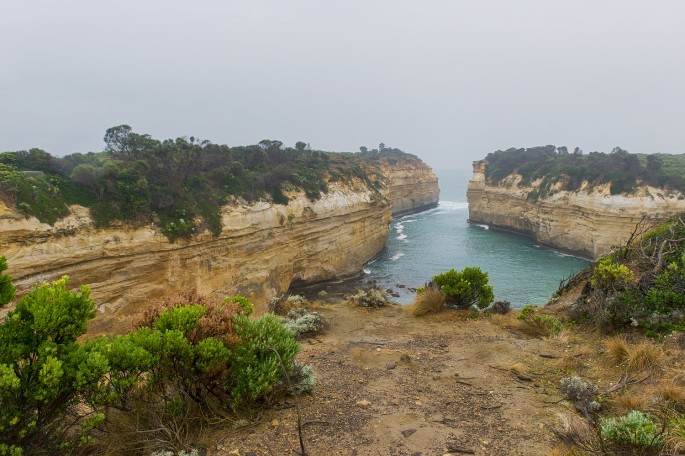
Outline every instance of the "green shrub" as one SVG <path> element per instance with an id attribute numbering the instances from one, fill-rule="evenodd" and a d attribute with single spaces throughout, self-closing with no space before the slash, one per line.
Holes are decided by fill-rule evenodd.
<path id="1" fill-rule="evenodd" d="M 479 267 L 466 267 L 461 271 L 451 270 L 437 275 L 433 278 L 433 282 L 437 285 L 446 298 L 446 303 L 461 307 L 468 307 L 475 305 L 482 309 L 488 306 L 494 299 L 493 287 L 488 284 L 488 274 L 481 271 Z"/>
<path id="2" fill-rule="evenodd" d="M 284 374 L 284 370 L 289 374 L 292 370 L 294 358 L 299 350 L 299 346 L 294 337 L 293 333 L 284 327 L 276 315 L 267 314 L 254 321 L 250 321 L 247 317 L 237 316 L 235 321 L 236 327 L 236 333 L 240 341 L 232 350 L 230 358 L 231 366 L 231 376 L 230 380 L 233 403 L 237 405 L 256 400 L 269 392 L 281 379 Z"/>
<path id="3" fill-rule="evenodd" d="M 67 290 L 67 276 L 57 281 L 38 285 L 17 304 L 0 326 L 0 455 L 20 455 L 25 450 L 55 454 L 61 452 L 72 453 L 77 447 L 90 444 L 95 431 L 105 430 L 104 436 L 121 431 L 125 435 L 123 453 L 141 449 L 158 450 L 168 445 L 178 450 L 187 449 L 185 440 L 211 418 L 225 410 L 268 399 L 277 392 L 287 393 L 285 376 L 294 373 L 297 381 L 291 389 L 302 392 L 310 391 L 315 381 L 310 369 L 300 367 L 294 372 L 294 358 L 300 348 L 292 332 L 285 328 L 275 315 L 267 315 L 253 321 L 248 318 L 253 306 L 245 297 L 237 296 L 218 303 L 190 292 L 184 294 L 196 304 L 170 300 L 145 312 L 138 329 L 128 334 L 109 338 L 102 337 L 79 344 L 76 340 L 86 332 L 87 321 L 95 315 L 87 286 L 75 293 Z M 0 304 L 6 304 L 14 297 L 14 288 L 8 276 L 1 273 L 7 268 L 6 258 L 0 256 Z M 123 424 L 123 431 L 115 426 Z"/>
<path id="4" fill-rule="evenodd" d="M 58 449 L 88 443 L 87 431 L 101 424 L 104 418 L 95 408 L 81 406 L 81 400 L 89 403 L 108 369 L 107 360 L 101 353 L 87 353 L 77 342 L 77 338 L 85 333 L 87 321 L 95 315 L 87 287 L 83 287 L 76 293 L 67 290 L 67 276 L 50 284 L 46 283 L 38 285 L 19 302 L 14 310 L 8 313 L 0 328 L 0 451 L 9 454 L 18 454 L 24 449 L 30 448 L 34 451 L 57 452 Z M 3 300 L 13 294 L 11 283 L 1 280 Z"/>
<path id="5" fill-rule="evenodd" d="M 630 283 L 634 276 L 633 271 L 626 266 L 622 264 L 615 263 L 612 257 L 606 257 L 597 263 L 592 273 L 591 280 L 592 286 L 606 291 L 613 290 L 621 290 L 626 288 Z"/>
<path id="6" fill-rule="evenodd" d="M 529 325 L 541 333 L 546 335 L 555 336 L 561 333 L 565 327 L 564 323 L 560 321 L 557 317 L 547 314 L 539 314 L 536 307 L 528 305 L 522 308 L 517 316 L 517 319 L 522 321 Z"/>
<path id="7" fill-rule="evenodd" d="M 639 411 L 632 411 L 627 414 L 618 418 L 608 418 L 601 421 L 600 426 L 600 435 L 606 445 L 617 451 L 622 451 L 622 454 L 643 454 L 648 451 L 657 451 L 663 444 L 663 439 L 659 430 L 654 422 L 646 413 Z"/>

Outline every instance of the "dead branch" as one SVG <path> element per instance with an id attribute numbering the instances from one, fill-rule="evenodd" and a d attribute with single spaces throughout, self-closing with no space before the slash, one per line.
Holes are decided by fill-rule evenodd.
<path id="1" fill-rule="evenodd" d="M 640 383 L 644 381 L 649 378 L 652 374 L 648 374 L 644 377 L 642 379 L 636 380 L 632 377 L 625 371 L 620 374 L 620 375 L 615 385 L 607 389 L 603 394 L 608 394 L 628 386 Z"/>

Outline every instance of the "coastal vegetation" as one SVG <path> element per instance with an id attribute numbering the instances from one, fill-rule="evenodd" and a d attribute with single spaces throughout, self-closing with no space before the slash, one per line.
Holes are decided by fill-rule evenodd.
<path id="1" fill-rule="evenodd" d="M 0 455 L 47 454 L 72 454 L 85 448 L 100 454 L 146 454 L 158 450 L 190 451 L 198 432 L 209 423 L 219 423 L 235 412 L 268 403 L 289 393 L 311 391 L 313 380 L 312 370 L 294 362 L 300 347 L 293 334 L 273 313 L 250 319 L 252 304 L 240 295 L 220 302 L 188 291 L 174 298 L 151 302 L 133 331 L 122 335 L 83 340 L 88 321 L 96 315 L 88 287 L 83 286 L 77 291 L 69 291 L 67 276 L 51 283 L 36 284 L 35 288 L 19 300 L 0 326 Z M 0 302 L 4 306 L 14 299 L 14 287 L 8 275 L 2 273 L 8 267 L 3 256 L 0 261 Z"/>
<path id="2" fill-rule="evenodd" d="M 652 227 L 638 226 L 626 245 L 617 247 L 608 255 L 592 265 L 568 284 L 584 284 L 580 295 L 570 311 L 577 319 L 590 321 L 605 329 L 622 329 L 630 327 L 637 327 L 654 336 L 685 327 L 685 214 L 677 214 L 665 222 Z"/>
<path id="3" fill-rule="evenodd" d="M 105 148 L 102 152 L 75 153 L 62 157 L 55 157 L 40 149 L 1 153 L 0 158 L 0 197 L 27 217 L 32 216 L 51 225 L 69 213 L 68 205 L 77 204 L 87 207 L 96 226 L 103 227 L 118 221 L 136 225 L 153 223 L 172 241 L 179 238 L 188 238 L 206 229 L 216 236 L 221 232 L 220 207 L 239 199 L 249 202 L 267 198 L 277 204 L 288 204 L 290 192 L 304 192 L 308 198 L 315 200 L 328 191 L 330 182 L 357 180 L 379 196 L 385 179 L 379 167 L 380 163 L 401 160 L 419 160 L 414 156 L 392 148 L 354 153 L 332 153 L 311 149 L 308 144 L 300 141 L 293 147 L 287 147 L 279 140 L 264 140 L 255 145 L 231 147 L 192 137 L 158 140 L 147 134 L 136 133 L 126 124 L 107 129 L 104 138 Z"/>
<path id="4" fill-rule="evenodd" d="M 479 310 L 489 306 L 494 300 L 493 286 L 488 284 L 488 273 L 481 271 L 479 267 L 467 267 L 460 271 L 453 269 L 436 275 L 424 286 L 418 288 L 416 298 L 409 311 L 415 316 L 420 316 L 440 311 L 446 305 L 457 308 L 466 309 L 476 306 Z"/>
<path id="5" fill-rule="evenodd" d="M 537 189 L 527 196 L 534 200 L 543 197 L 553 191 L 552 187 L 559 183 L 562 190 L 578 191 L 586 182 L 589 189 L 602 185 L 608 185 L 612 195 L 632 192 L 639 184 L 685 193 L 685 154 L 678 155 L 666 154 L 633 154 L 619 147 L 614 148 L 611 153 L 593 152 L 585 154 L 577 147 L 572 153 L 562 146 L 547 145 L 538 147 L 500 150 L 487 155 L 485 173 L 487 180 L 494 183 L 500 182 L 508 176 L 514 174 L 522 176 L 519 185 L 529 185 L 538 180 Z"/>

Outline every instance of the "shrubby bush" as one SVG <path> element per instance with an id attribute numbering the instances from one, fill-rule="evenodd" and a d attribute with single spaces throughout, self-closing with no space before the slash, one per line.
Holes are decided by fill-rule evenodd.
<path id="1" fill-rule="evenodd" d="M 511 310 L 511 304 L 509 301 L 503 300 L 499 300 L 501 301 L 496 301 L 491 305 L 489 309 L 492 313 L 496 314 L 500 314 L 503 315 L 509 313 Z"/>
<path id="2" fill-rule="evenodd" d="M 565 326 L 558 318 L 552 315 L 538 313 L 536 307 L 528 305 L 523 307 L 519 312 L 517 319 L 529 325 L 544 335 L 556 336 L 562 332 Z"/>
<path id="3" fill-rule="evenodd" d="M 609 256 L 598 261 L 593 270 L 591 277 L 591 282 L 592 286 L 605 291 L 615 291 L 625 289 L 630 283 L 634 276 L 633 271 L 623 264 L 616 263 L 613 258 Z"/>
<path id="4" fill-rule="evenodd" d="M 685 240 L 685 223 L 682 215 L 676 215 L 672 219 L 649 230 L 641 236 L 637 236 L 629 245 L 617 247 L 609 256 L 597 262 L 592 273 L 581 294 L 572 307 L 571 312 L 575 319 L 586 319 L 601 327 L 612 329 L 630 327 L 642 327 L 652 336 L 680 327 L 685 320 Z"/>
<path id="5" fill-rule="evenodd" d="M 307 299 L 301 295 L 289 295 L 285 295 L 277 296 L 270 300 L 268 305 L 269 311 L 278 315 L 286 316 L 291 311 L 296 309 L 305 308 L 308 304 Z"/>
<path id="6" fill-rule="evenodd" d="M 39 284 L 19 302 L 14 310 L 10 311 L 0 327 L 0 441 L 0 454 L 21 454 L 22 450 L 56 452 L 59 448 L 88 443 L 87 432 L 102 423 L 104 416 L 93 409 L 84 408 L 81 404 L 92 405 L 101 381 L 108 368 L 106 358 L 102 353 L 90 353 L 77 343 L 77 338 L 86 332 L 86 321 L 95 315 L 87 287 L 83 287 L 76 293 L 67 290 L 67 276 L 54 282 Z M 4 274 L 0 284 L 1 305 L 7 304 L 13 298 L 13 287 Z M 0 270 L 7 267 L 3 256 Z"/>
<path id="7" fill-rule="evenodd" d="M 433 278 L 433 282 L 445 296 L 447 304 L 451 304 L 460 307 L 468 307 L 475 305 L 482 309 L 488 306 L 494 299 L 493 287 L 488 284 L 488 274 L 481 271 L 479 267 L 466 267 L 461 271 L 451 270 L 437 275 Z"/>
<path id="8" fill-rule="evenodd" d="M 383 290 L 374 287 L 369 289 L 360 289 L 354 294 L 347 297 L 348 300 L 353 304 L 360 307 L 379 308 L 391 304 Z"/>
<path id="9" fill-rule="evenodd" d="M 294 333 L 296 338 L 304 336 L 311 336 L 319 333 L 328 328 L 329 324 L 328 320 L 317 312 L 309 311 L 303 308 L 298 308 L 290 311 L 286 317 L 284 324 L 285 327 Z"/>
<path id="10" fill-rule="evenodd" d="M 600 436 L 603 441 L 605 446 L 620 454 L 656 454 L 663 444 L 663 440 L 660 430 L 648 414 L 641 411 L 631 411 L 627 414 L 617 418 L 607 418 L 602 420 L 599 427 L 600 431 Z"/>
<path id="11" fill-rule="evenodd" d="M 302 364 L 296 362 L 293 366 L 293 370 L 290 376 L 290 385 L 289 392 L 294 395 L 312 394 L 316 385 L 316 375 L 311 366 L 310 365 Z"/>
<path id="12" fill-rule="evenodd" d="M 67 276 L 57 281 L 38 285 L 20 301 L 0 326 L 0 454 L 20 455 L 24 452 L 70 453 L 77 447 L 92 443 L 93 437 L 120 436 L 119 449 L 124 453 L 145 450 L 187 450 L 187 439 L 208 420 L 257 402 L 266 402 L 278 395 L 288 393 L 287 376 L 299 378 L 292 391 L 310 391 L 314 383 L 313 373 L 306 366 L 295 367 L 294 360 L 299 348 L 292 332 L 283 326 L 277 316 L 269 314 L 253 320 L 249 318 L 253 306 L 246 298 L 238 296 L 219 302 L 198 295 L 190 289 L 177 297 L 154 301 L 143 314 L 134 331 L 122 336 L 97 338 L 80 344 L 77 339 L 85 333 L 87 323 L 95 314 L 87 286 L 74 293 L 67 289 Z M 2 273 L 6 268 L 6 260 L 0 256 L 0 304 L 7 304 L 15 296 L 11 279 Z"/>
<path id="13" fill-rule="evenodd" d="M 601 406 L 597 400 L 597 387 L 584 381 L 579 376 L 574 376 L 562 378 L 559 385 L 559 391 L 566 399 L 574 403 L 576 407 L 583 415 L 587 416 L 600 410 Z"/>

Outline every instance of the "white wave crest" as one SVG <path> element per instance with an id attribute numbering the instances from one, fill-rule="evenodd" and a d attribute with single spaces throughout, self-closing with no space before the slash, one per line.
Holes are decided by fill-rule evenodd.
<path id="1" fill-rule="evenodd" d="M 399 260 L 399 259 L 405 255 L 405 253 L 401 252 L 396 253 L 398 254 L 393 255 L 390 259 L 390 260 L 395 261 Z"/>
<path id="2" fill-rule="evenodd" d="M 468 207 L 468 203 L 466 202 L 461 202 L 447 201 L 441 200 L 438 204 L 438 209 L 447 210 L 458 210 L 467 209 Z"/>

